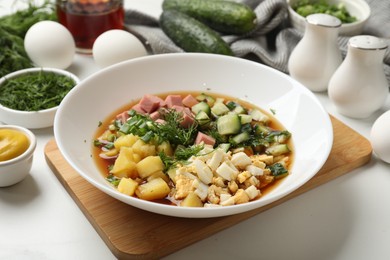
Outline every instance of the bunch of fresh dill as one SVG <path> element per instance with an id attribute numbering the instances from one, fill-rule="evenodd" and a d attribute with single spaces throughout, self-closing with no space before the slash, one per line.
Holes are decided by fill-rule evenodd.
<path id="1" fill-rule="evenodd" d="M 29 28 L 34 24 L 40 21 L 47 20 L 58 20 L 55 12 L 53 3 L 52 3 L 47 0 L 40 5 L 36 5 L 29 1 L 27 8 L 5 16 L 0 17 L 0 77 L 2 77 L 9 73 L 22 69 L 32 67 L 33 65 L 24 48 L 24 37 Z"/>

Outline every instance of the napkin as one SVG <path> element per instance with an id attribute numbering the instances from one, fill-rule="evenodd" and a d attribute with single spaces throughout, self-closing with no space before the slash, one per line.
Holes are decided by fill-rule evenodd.
<path id="1" fill-rule="evenodd" d="M 249 33 L 241 36 L 233 35 L 222 35 L 223 39 L 229 44 L 235 56 L 250 59 L 264 64 L 288 74 L 288 59 L 293 49 L 303 36 L 303 33 L 291 27 L 288 20 L 287 0 L 237 0 L 251 7 L 255 12 L 257 16 L 257 24 L 255 29 Z M 140 38 L 152 54 L 183 52 L 183 50 L 174 44 L 164 33 L 159 27 L 158 17 L 154 17 L 136 10 L 127 9 L 125 15 L 125 24 L 127 29 Z M 362 34 L 367 34 L 382 38 L 386 41 L 389 46 L 384 59 L 384 70 L 390 87 L 390 15 L 390 1 L 386 0 L 366 0 L 371 8 L 371 16 L 366 25 Z M 344 58 L 347 51 L 349 37 L 339 36 L 338 43 Z"/>

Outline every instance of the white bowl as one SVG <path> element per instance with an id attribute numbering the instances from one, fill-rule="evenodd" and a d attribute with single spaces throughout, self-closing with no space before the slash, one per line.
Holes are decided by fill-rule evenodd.
<path id="1" fill-rule="evenodd" d="M 0 187 L 5 187 L 13 185 L 21 181 L 28 175 L 32 165 L 33 159 L 33 154 L 35 150 L 36 146 L 36 138 L 34 134 L 29 130 L 25 128 L 17 126 L 9 125 L 0 125 L 0 129 L 7 129 L 19 131 L 27 137 L 30 143 L 28 149 L 20 155 L 12 159 L 4 161 L 0 161 Z M 0 137 L 0 140 L 3 140 L 3 137 Z"/>
<path id="2" fill-rule="evenodd" d="M 0 119 L 3 123 L 17 125 L 32 129 L 43 128 L 53 126 L 55 114 L 58 108 L 58 106 L 43 110 L 35 111 L 24 111 L 12 109 L 0 104 Z M 80 81 L 79 78 L 73 74 L 67 71 L 59 69 L 51 68 L 29 68 L 27 69 L 19 70 L 6 75 L 0 79 L 0 88 L 3 83 L 8 79 L 16 78 L 24 74 L 37 73 L 43 71 L 48 72 L 52 72 L 60 75 L 64 75 L 70 77 L 77 85 Z"/>
<path id="3" fill-rule="evenodd" d="M 305 87 L 287 75 L 261 64 L 239 58 L 209 54 L 183 53 L 155 55 L 126 61 L 107 68 L 87 78 L 69 93 L 62 102 L 55 118 L 54 127 L 55 138 L 59 148 L 64 157 L 79 174 L 97 188 L 111 196 L 130 205 L 149 211 L 172 216 L 198 218 L 224 216 L 248 211 L 268 204 L 285 196 L 300 187 L 316 174 L 326 161 L 332 147 L 333 133 L 329 116 L 315 96 Z M 171 206 L 143 200 L 121 194 L 106 181 L 91 156 L 93 138 L 99 122 L 105 119 L 116 110 L 148 93 L 165 93 L 171 91 L 207 91 L 236 97 L 250 102 L 266 110 L 274 109 L 276 118 L 292 133 L 295 153 L 291 174 L 286 178 L 273 190 L 259 199 L 245 204 L 215 208 L 191 208 Z"/>
<path id="4" fill-rule="evenodd" d="M 370 8 L 366 1 L 362 0 L 327 0 L 331 4 L 336 4 L 340 3 L 344 4 L 349 13 L 357 18 L 357 21 L 352 23 L 343 23 L 339 29 L 339 35 L 350 36 L 361 34 L 365 25 L 367 21 L 370 16 L 371 12 Z M 292 6 L 293 6 L 300 0 L 287 0 L 288 5 L 289 17 L 290 22 L 292 26 L 302 32 L 304 32 L 306 25 L 306 19 L 293 10 Z"/>

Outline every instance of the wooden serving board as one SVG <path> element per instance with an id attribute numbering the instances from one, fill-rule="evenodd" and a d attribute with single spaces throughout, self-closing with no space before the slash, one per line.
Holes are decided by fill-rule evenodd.
<path id="1" fill-rule="evenodd" d="M 347 173 L 354 169 L 363 165 L 370 160 L 372 152 L 370 142 L 362 136 L 331 116 L 334 133 L 334 143 L 328 160 L 319 172 L 307 183 L 291 194 L 269 205 L 244 213 L 225 217 L 201 219 L 190 219 L 165 216 L 144 211 L 121 202 L 105 194 L 91 185 L 75 172 L 62 156 L 54 140 L 49 141 L 45 148 L 45 156 L 50 167 L 96 230 L 116 257 L 120 259 L 156 259 L 174 252 L 189 245 L 273 207 L 329 181 Z"/>

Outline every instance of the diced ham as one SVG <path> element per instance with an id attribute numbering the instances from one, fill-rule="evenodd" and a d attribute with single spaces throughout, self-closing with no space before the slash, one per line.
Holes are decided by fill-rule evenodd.
<path id="1" fill-rule="evenodd" d="M 152 120 L 155 121 L 161 117 L 161 115 L 159 111 L 156 111 L 154 112 L 149 115 Z"/>
<path id="2" fill-rule="evenodd" d="M 125 111 L 121 113 L 116 116 L 116 119 L 121 121 L 121 123 L 125 123 L 129 117 L 128 111 Z"/>
<path id="3" fill-rule="evenodd" d="M 214 146 L 215 142 L 216 142 L 214 138 L 201 132 L 198 132 L 198 134 L 195 141 L 195 144 L 199 144 L 203 142 L 205 144 Z"/>
<path id="4" fill-rule="evenodd" d="M 161 98 L 157 96 L 153 96 L 152 94 L 152 97 L 154 100 L 159 102 L 159 106 L 162 107 L 166 107 L 166 102 Z"/>
<path id="5" fill-rule="evenodd" d="M 198 103 L 198 100 L 196 98 L 189 94 L 189 96 L 188 94 L 185 98 L 184 97 L 182 101 L 183 105 L 190 108 Z"/>
<path id="6" fill-rule="evenodd" d="M 166 121 L 162 119 L 157 119 L 155 122 L 159 124 L 164 124 Z"/>
<path id="7" fill-rule="evenodd" d="M 137 104 L 135 105 L 131 108 L 137 112 L 137 113 L 142 114 L 146 114 L 146 112 L 141 108 L 140 104 Z"/>
<path id="8" fill-rule="evenodd" d="M 177 106 L 183 106 L 182 99 L 180 95 L 168 95 L 165 100 L 165 102 L 168 108 L 171 108 L 176 105 Z"/>
<path id="9" fill-rule="evenodd" d="M 158 109 L 164 101 L 160 98 L 156 96 L 147 94 L 143 96 L 139 103 L 140 107 L 146 112 L 150 114 Z"/>
<path id="10" fill-rule="evenodd" d="M 175 105 L 171 108 L 174 109 L 178 112 L 182 113 L 183 117 L 183 119 L 181 123 L 180 124 L 182 127 L 187 128 L 193 124 L 195 120 L 193 115 L 190 109 L 187 107 L 179 106 Z"/>

